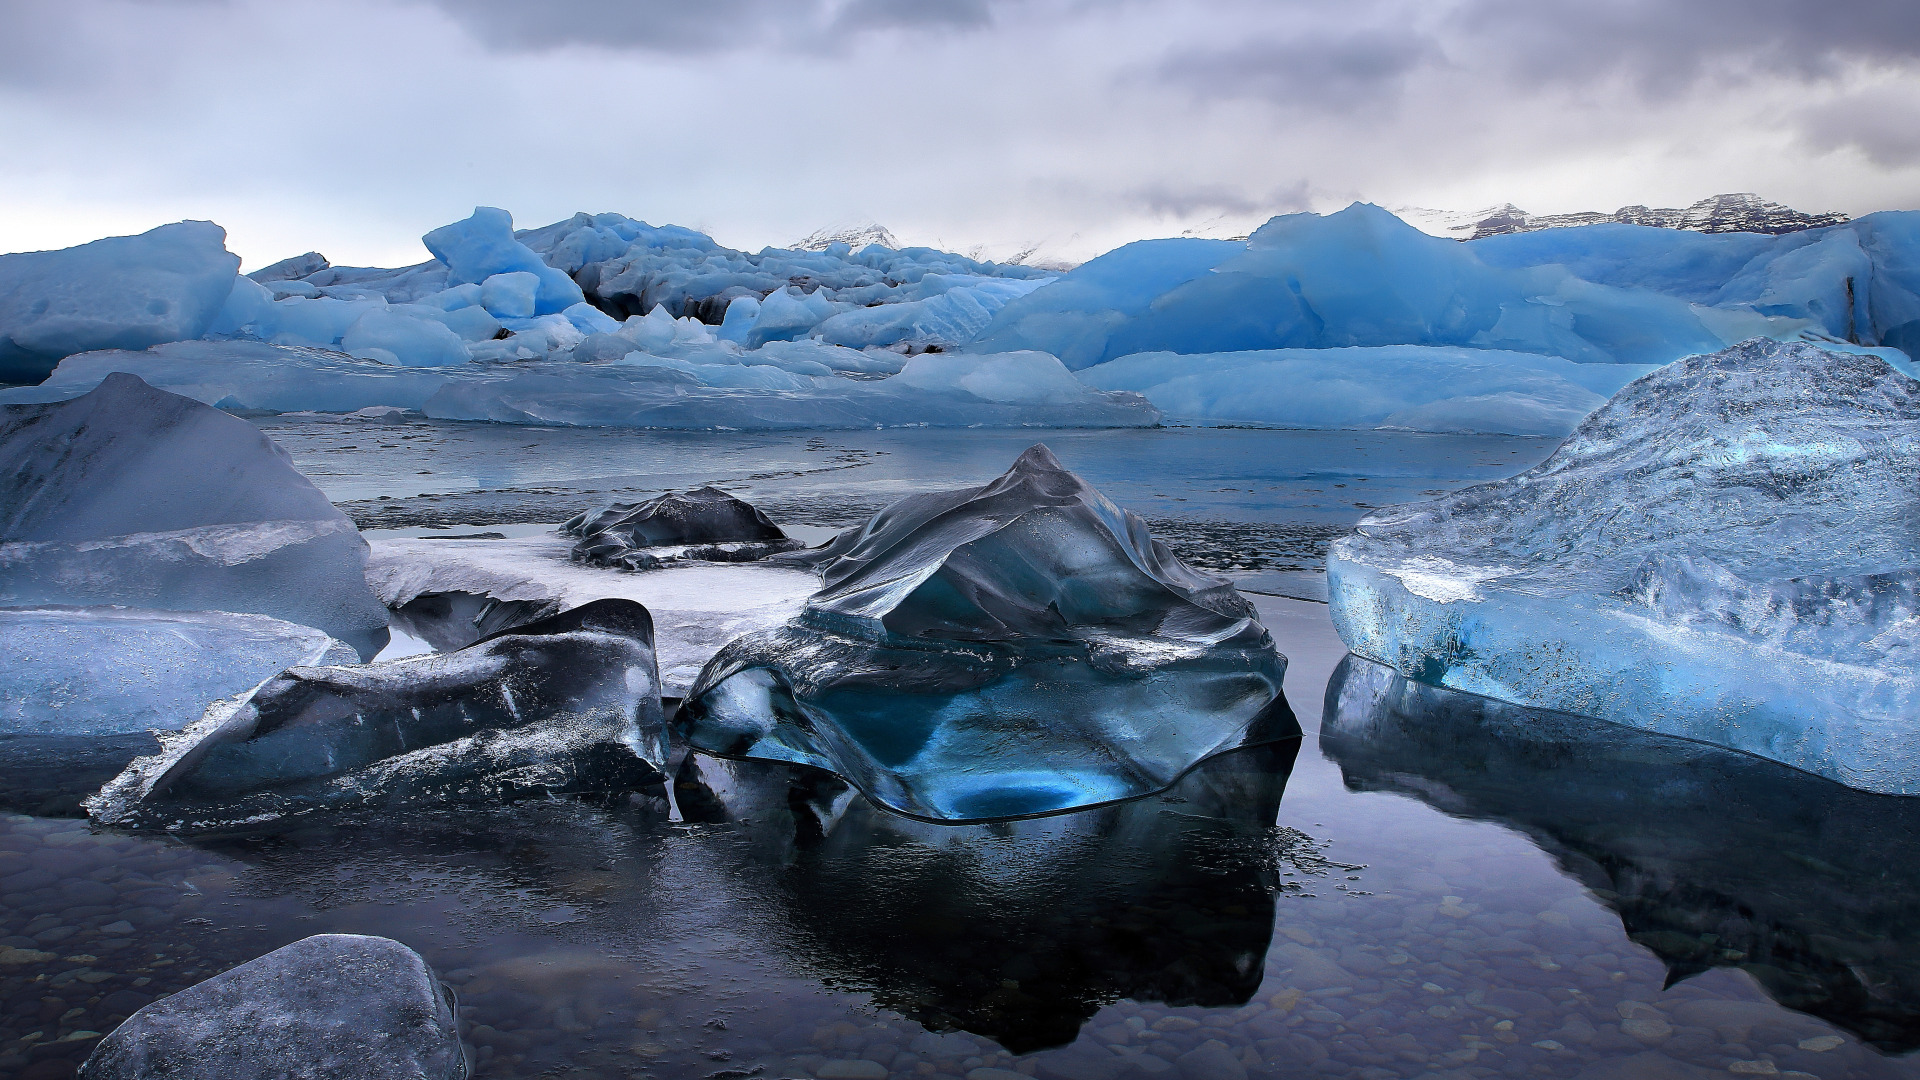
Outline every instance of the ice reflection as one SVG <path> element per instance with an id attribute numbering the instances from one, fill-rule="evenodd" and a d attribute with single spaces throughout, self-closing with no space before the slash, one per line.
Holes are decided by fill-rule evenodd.
<path id="1" fill-rule="evenodd" d="M 1016 1054 L 1068 1043 L 1101 1006 L 1120 998 L 1212 1007 L 1242 1005 L 1258 990 L 1274 920 L 1279 838 L 1272 825 L 1300 743 L 1290 740 L 1214 757 L 1162 795 L 1069 815 L 966 827 L 921 823 L 879 810 L 830 774 L 804 767 L 690 756 L 675 784 L 679 805 L 688 818 L 728 823 L 747 839 L 738 873 L 779 900 L 793 957 L 838 988 L 871 992 L 877 1002 L 937 1031 L 959 1029 L 990 1037 Z"/>
<path id="2" fill-rule="evenodd" d="M 1920 1047 L 1920 800 L 1864 793 L 1763 759 L 1589 719 L 1511 705 L 1405 680 L 1383 667 L 1349 656 L 1329 682 L 1320 748 L 1342 768 L 1349 789 L 1405 793 L 1453 816 L 1492 821 L 1523 832 L 1618 914 L 1632 939 L 1653 951 L 1668 967 L 1668 986 L 1714 967 L 1743 968 L 1781 1005 L 1821 1017 L 1890 1052 Z"/>

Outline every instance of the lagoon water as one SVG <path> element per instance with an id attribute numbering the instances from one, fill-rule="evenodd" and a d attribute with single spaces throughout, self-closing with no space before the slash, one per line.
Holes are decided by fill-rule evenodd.
<path id="1" fill-rule="evenodd" d="M 1195 562 L 1239 578 L 1291 660 L 1286 691 L 1307 737 L 1214 760 L 1166 796 L 1040 821 L 964 827 L 918 825 L 835 795 L 820 777 L 695 765 L 666 803 L 597 807 L 563 800 L 483 812 L 425 812 L 268 834 L 181 839 L 100 831 L 15 797 L 0 823 L 0 1077 L 65 1078 L 111 1025 L 147 1001 L 314 932 L 382 933 L 421 951 L 457 992 L 477 1077 L 1043 1077 L 1047 1078 L 1496 1077 L 1920 1076 L 1920 834 L 1920 801 L 1863 794 L 1747 756 L 1403 683 L 1347 658 L 1316 596 L 1320 553 L 1367 508 L 1514 473 L 1552 451 L 1547 440 L 1254 430 L 833 432 L 775 436 L 554 430 L 421 422 L 389 425 L 278 418 L 260 422 L 362 527 L 434 534 L 531 528 L 601 501 L 713 481 L 799 526 L 845 526 L 898 495 L 987 479 L 1038 440 Z"/>

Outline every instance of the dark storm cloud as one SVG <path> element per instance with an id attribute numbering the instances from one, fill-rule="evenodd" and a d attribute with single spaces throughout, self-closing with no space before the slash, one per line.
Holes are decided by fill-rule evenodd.
<path id="1" fill-rule="evenodd" d="M 1206 97 L 1252 97 L 1287 105 L 1295 104 L 1340 110 L 1397 96 L 1412 71 L 1442 58 L 1437 45 L 1427 37 L 1407 30 L 1366 30 L 1323 35 L 1251 40 L 1228 47 L 1186 50 L 1165 58 L 1157 73 L 1165 80 Z"/>

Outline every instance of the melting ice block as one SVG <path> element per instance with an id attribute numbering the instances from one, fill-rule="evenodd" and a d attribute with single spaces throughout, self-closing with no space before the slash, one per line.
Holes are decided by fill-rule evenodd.
<path id="1" fill-rule="evenodd" d="M 745 562 L 804 546 L 788 536 L 756 507 L 710 485 L 685 492 L 670 492 L 641 503 L 615 503 L 577 516 L 564 524 L 561 531 L 580 538 L 573 548 L 573 558 L 595 565 L 635 570 L 659 568 L 671 561 Z"/>
<path id="2" fill-rule="evenodd" d="M 0 256 L 0 382 L 37 381 L 47 375 L 61 357 L 89 349 L 138 349 L 164 342 L 198 337 L 206 332 L 234 288 L 240 260 L 224 248 L 225 231 L 211 222 L 185 221 L 162 226 L 136 236 L 112 237 L 71 248 Z"/>
<path id="3" fill-rule="evenodd" d="M 501 801 L 550 793 L 619 794 L 655 783 L 665 765 L 662 716 L 650 617 L 643 606 L 624 600 L 602 600 L 505 631 L 460 651 L 366 665 L 292 668 L 237 697 L 215 702 L 200 720 L 166 741 L 160 754 L 138 760 L 86 804 L 96 821 L 135 826 L 209 827 L 324 810 L 423 801 Z"/>
<path id="4" fill-rule="evenodd" d="M 774 558 L 815 565 L 826 583 L 791 623 L 728 644 L 704 669 L 676 718 L 676 729 L 694 749 L 725 756 L 792 762 L 834 771 L 888 809 L 933 820 L 964 821 L 1032 816 L 1096 805 L 1162 790 L 1198 761 L 1233 747 L 1299 734 L 1280 692 L 1285 663 L 1248 603 L 1225 581 L 1190 569 L 1150 536 L 1140 518 L 1118 508 L 1062 466 L 1045 446 L 1034 446 L 1003 476 L 981 487 L 907 497 L 817 551 Z"/>
<path id="5" fill-rule="evenodd" d="M 73 736 L 127 734 L 151 729 L 174 730 L 200 717 L 209 701 L 246 690 L 279 671 L 292 666 L 350 663 L 356 659 L 351 648 L 318 630 L 262 616 L 214 611 L 158 611 L 118 607 L 0 608 L 0 733 Z"/>
<path id="6" fill-rule="evenodd" d="M 1870 791 L 1920 795 L 1920 551 L 1916 551 L 1912 493 L 1920 483 L 1920 384 L 1874 356 L 1761 340 L 1674 363 L 1628 386 L 1585 421 L 1550 459 L 1515 478 L 1372 514 L 1329 551 L 1328 574 L 1333 619 L 1349 649 L 1419 681 L 1521 704 L 1592 716 L 1754 753 Z"/>
<path id="7" fill-rule="evenodd" d="M 144 1080 L 164 1076 L 192 1076 L 202 1080 L 255 1080 L 262 1077 L 340 1080 L 459 1080 L 469 1074 L 452 998 L 423 957 L 391 938 L 328 934 L 307 937 L 143 1007 L 101 1041 L 80 1071 L 89 1080 Z"/>
<path id="8" fill-rule="evenodd" d="M 249 423 L 184 397 L 154 389 L 132 375 L 114 372 L 87 394 L 58 404 L 0 406 L 0 604 L 116 604 L 173 610 L 221 610 L 261 614 L 319 628 L 371 657 L 387 642 L 386 614 L 365 581 L 367 546 L 350 522 L 291 463 L 286 454 Z"/>

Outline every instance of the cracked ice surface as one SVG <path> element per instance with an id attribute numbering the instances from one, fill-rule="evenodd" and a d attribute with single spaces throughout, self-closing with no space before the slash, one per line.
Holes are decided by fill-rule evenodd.
<path id="1" fill-rule="evenodd" d="M 1920 714 L 1920 552 L 1915 549 L 1914 491 L 1920 484 L 1920 385 L 1876 357 L 1761 340 L 1677 362 L 1630 385 L 1590 418 L 1545 463 L 1507 480 L 1373 513 L 1331 550 L 1328 565 L 1333 618 L 1350 650 L 1417 680 L 1531 706 L 1574 712 L 1751 752 L 1870 791 L 1920 795 L 1920 757 L 1912 752 Z"/>

